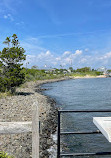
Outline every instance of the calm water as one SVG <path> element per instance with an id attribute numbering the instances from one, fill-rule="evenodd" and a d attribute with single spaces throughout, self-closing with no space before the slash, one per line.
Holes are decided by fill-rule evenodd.
<path id="1" fill-rule="evenodd" d="M 57 107 L 61 109 L 69 109 L 73 110 L 78 109 L 111 109 L 111 78 L 97 78 L 95 79 L 83 79 L 69 80 L 65 81 L 46 84 L 45 84 L 41 87 L 46 88 L 48 88 L 48 90 L 43 92 L 45 93 L 44 94 L 54 98 L 57 103 Z M 99 134 L 90 135 L 86 134 L 88 135 L 72 135 L 63 137 L 62 135 L 61 140 L 65 143 L 65 148 L 62 149 L 62 151 L 69 152 L 73 152 L 77 153 L 84 152 L 100 152 L 107 151 L 111 152 L 111 143 L 109 143 L 103 135 Z M 100 117 L 107 116 L 111 116 L 111 113 L 70 113 L 72 114 L 68 113 L 66 114 L 62 114 L 61 119 L 61 130 L 64 131 L 82 131 L 87 130 L 85 131 L 92 130 L 97 130 L 97 129 L 93 123 L 93 117 L 102 116 Z M 105 158 L 110 158 L 111 156 L 89 156 L 91 158 Z M 83 156 L 87 158 L 88 156 Z"/>

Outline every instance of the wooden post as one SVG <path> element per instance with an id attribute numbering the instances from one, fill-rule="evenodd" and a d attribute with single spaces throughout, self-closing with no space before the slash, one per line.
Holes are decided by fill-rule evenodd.
<path id="1" fill-rule="evenodd" d="M 32 107 L 32 158 L 39 158 L 39 119 L 38 106 L 38 102 L 34 102 L 33 106 Z"/>

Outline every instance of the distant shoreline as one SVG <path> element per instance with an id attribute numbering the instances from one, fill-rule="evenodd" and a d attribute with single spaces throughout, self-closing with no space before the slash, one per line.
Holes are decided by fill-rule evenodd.
<path id="1" fill-rule="evenodd" d="M 70 76 L 71 79 L 78 79 L 87 78 L 85 79 L 90 78 L 108 78 L 104 75 L 95 76 L 87 75 L 85 76 Z"/>

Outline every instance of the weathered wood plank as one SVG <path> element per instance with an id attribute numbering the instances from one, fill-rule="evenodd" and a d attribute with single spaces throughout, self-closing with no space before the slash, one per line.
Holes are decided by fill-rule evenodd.
<path id="1" fill-rule="evenodd" d="M 32 122 L 0 122 L 0 134 L 16 134 L 30 132 L 32 131 Z"/>
<path id="2" fill-rule="evenodd" d="M 32 110 L 32 157 L 35 158 L 39 158 L 39 115 L 38 108 L 38 104 L 36 101 L 33 105 Z"/>
<path id="3" fill-rule="evenodd" d="M 35 158 L 39 158 L 39 119 L 38 104 L 36 101 L 32 106 L 32 122 L 0 122 L 0 134 L 17 134 L 29 132 L 32 132 L 32 157 Z"/>

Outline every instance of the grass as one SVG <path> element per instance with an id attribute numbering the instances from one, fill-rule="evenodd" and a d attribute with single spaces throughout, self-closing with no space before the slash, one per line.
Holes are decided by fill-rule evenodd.
<path id="1" fill-rule="evenodd" d="M 78 77 L 85 77 L 86 75 L 91 76 L 95 76 L 95 77 L 99 75 L 100 75 L 100 73 L 93 71 L 95 72 L 91 71 L 88 71 L 90 72 L 85 72 L 79 73 L 75 72 L 77 73 L 72 73 L 71 76 Z"/>
<path id="2" fill-rule="evenodd" d="M 0 98 L 4 98 L 8 96 L 12 96 L 13 95 L 9 92 L 0 92 Z"/>
<path id="3" fill-rule="evenodd" d="M 0 158 L 15 158 L 13 156 L 9 156 L 6 152 L 0 151 Z"/>
<path id="4" fill-rule="evenodd" d="M 57 75 L 53 74 L 40 74 L 42 75 L 38 74 L 35 74 L 31 75 L 33 74 L 29 74 L 27 75 L 26 76 L 26 81 L 32 81 L 41 80 L 54 79 L 64 77 L 64 74 L 55 74 Z"/>

